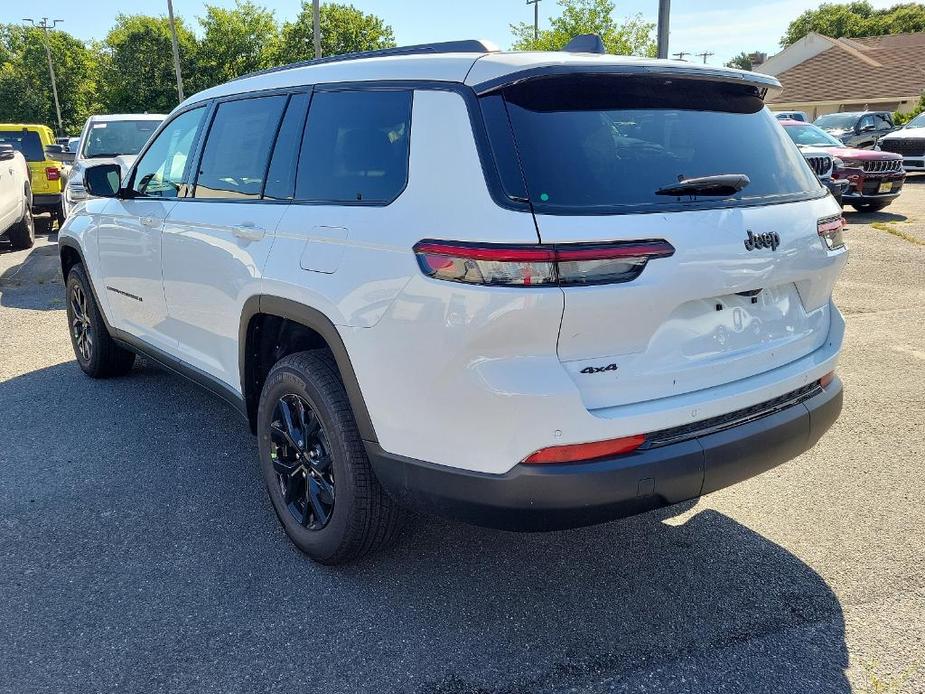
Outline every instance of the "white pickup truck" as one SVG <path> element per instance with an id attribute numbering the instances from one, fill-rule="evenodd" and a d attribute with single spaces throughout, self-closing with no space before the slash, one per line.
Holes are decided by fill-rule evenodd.
<path id="1" fill-rule="evenodd" d="M 0 144 L 0 241 L 7 240 L 15 249 L 24 249 L 32 247 L 35 238 L 34 223 L 32 212 L 32 194 L 28 166 L 22 154 L 14 149 L 12 145 Z"/>

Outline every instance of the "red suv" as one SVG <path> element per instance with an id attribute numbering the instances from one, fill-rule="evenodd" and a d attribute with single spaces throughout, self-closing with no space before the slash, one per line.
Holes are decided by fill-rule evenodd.
<path id="1" fill-rule="evenodd" d="M 833 178 L 848 180 L 849 186 L 843 197 L 843 202 L 852 206 L 855 210 L 864 212 L 881 210 L 891 204 L 899 195 L 906 177 L 901 154 L 871 150 L 864 150 L 848 147 L 815 125 L 793 120 L 780 120 L 779 122 L 793 141 L 800 147 L 824 148 L 834 156 Z"/>

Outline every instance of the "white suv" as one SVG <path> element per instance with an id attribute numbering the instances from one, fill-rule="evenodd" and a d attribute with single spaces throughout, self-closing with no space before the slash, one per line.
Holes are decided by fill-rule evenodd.
<path id="1" fill-rule="evenodd" d="M 322 60 L 247 76 L 189 98 L 170 115 L 120 183 L 117 165 L 89 167 L 83 179 L 92 199 L 62 228 L 60 243 L 72 339 L 80 367 L 93 378 L 126 374 L 137 352 L 200 383 L 238 407 L 258 437 L 261 464 L 273 506 L 292 541 L 317 561 L 333 563 L 356 557 L 394 536 L 406 505 L 489 526 L 526 530 L 560 528 L 600 522 L 699 496 L 769 469 L 811 448 L 841 412 L 842 387 L 834 372 L 845 325 L 830 296 L 846 257 L 839 208 L 762 102 L 779 84 L 768 75 L 587 53 L 506 53 L 466 40 Z"/>

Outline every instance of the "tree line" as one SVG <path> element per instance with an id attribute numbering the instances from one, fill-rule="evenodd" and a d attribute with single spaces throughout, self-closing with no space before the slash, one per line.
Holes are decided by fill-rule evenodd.
<path id="1" fill-rule="evenodd" d="M 178 103 L 168 18 L 138 14 L 120 14 L 103 40 L 86 43 L 60 29 L 47 32 L 53 61 L 64 129 L 67 134 L 77 134 L 89 115 L 96 113 L 170 112 Z M 273 12 L 248 0 L 238 0 L 230 10 L 206 4 L 204 16 L 198 17 L 199 35 L 180 17 L 175 18 L 185 91 L 187 95 L 253 71 L 314 57 L 311 1 L 305 0 L 298 15 L 290 22 L 278 23 Z M 45 123 L 57 127 L 42 29 L 9 24 L 0 26 L 0 122 Z M 325 3 L 321 8 L 322 52 L 329 55 L 395 46 L 393 30 L 382 19 L 345 4 Z"/>

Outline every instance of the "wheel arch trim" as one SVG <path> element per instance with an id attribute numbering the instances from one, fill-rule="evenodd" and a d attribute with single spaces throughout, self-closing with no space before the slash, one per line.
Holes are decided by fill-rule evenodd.
<path id="1" fill-rule="evenodd" d="M 256 414 L 259 393 L 248 392 L 250 381 L 248 367 L 249 363 L 248 340 L 252 319 L 259 314 L 279 317 L 301 325 L 318 333 L 332 352 L 348 397 L 361 438 L 365 441 L 377 444 L 378 440 L 351 360 L 337 327 L 325 314 L 318 310 L 292 300 L 272 295 L 261 294 L 250 297 L 243 305 L 239 331 L 239 363 L 241 391 L 247 405 L 248 417 L 254 430 L 256 425 Z"/>

